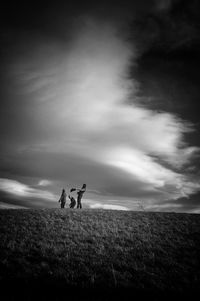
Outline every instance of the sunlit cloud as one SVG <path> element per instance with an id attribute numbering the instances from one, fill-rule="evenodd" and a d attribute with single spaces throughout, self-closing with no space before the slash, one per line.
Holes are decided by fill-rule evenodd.
<path id="1" fill-rule="evenodd" d="M 52 184 L 53 183 L 49 180 L 43 179 L 39 181 L 38 185 L 41 186 L 48 186 Z"/>
<path id="2" fill-rule="evenodd" d="M 55 201 L 55 195 L 47 191 L 44 191 L 37 189 L 32 188 L 27 185 L 21 183 L 17 181 L 8 179 L 4 179 L 0 178 L 0 191 L 6 192 L 6 193 L 21 197 L 28 197 L 46 199 L 51 201 Z"/>
<path id="3" fill-rule="evenodd" d="M 129 209 L 127 207 L 118 205 L 106 204 L 98 203 L 94 203 L 96 204 L 91 204 L 90 207 L 92 209 L 100 209 L 115 210 L 119 210 L 128 211 Z"/>
<path id="4" fill-rule="evenodd" d="M 128 185 L 134 186 L 134 182 L 140 188 L 138 195 L 147 198 L 147 191 L 151 193 L 150 199 L 156 198 L 165 199 L 170 198 L 174 199 L 192 194 L 200 190 L 200 185 L 197 179 L 192 179 L 184 171 L 184 166 L 190 163 L 194 155 L 200 150 L 196 147 L 187 146 L 183 136 L 193 130 L 192 125 L 170 113 L 164 112 L 157 112 L 141 105 L 138 93 L 140 86 L 136 78 L 129 79 L 129 66 L 137 63 L 138 50 L 122 37 L 117 27 L 112 24 L 101 21 L 95 21 L 89 18 L 80 18 L 81 29 L 71 28 L 74 33 L 72 40 L 64 45 L 56 44 L 50 41 L 46 44 L 42 42 L 30 51 L 27 57 L 19 57 L 10 67 L 9 72 L 10 76 L 15 83 L 19 104 L 14 114 L 21 114 L 21 107 L 25 116 L 29 116 L 30 131 L 26 132 L 20 124 L 18 128 L 19 140 L 15 140 L 19 154 L 28 154 L 40 157 L 44 153 L 48 159 L 48 154 L 63 155 L 68 158 L 67 165 L 63 164 L 56 168 L 56 162 L 41 162 L 41 170 L 48 170 L 48 164 L 52 164 L 55 168 L 55 177 L 58 181 L 61 174 L 66 173 L 66 177 L 70 179 L 69 169 L 73 177 L 72 183 L 76 180 L 75 172 L 84 181 L 92 166 L 94 170 L 93 174 L 87 177 L 88 184 L 93 183 L 92 189 L 100 191 L 106 195 L 105 189 L 112 181 L 112 195 L 117 190 L 119 185 L 124 185 L 124 190 Z M 15 194 L 53 199 L 53 195 L 47 192 L 34 189 L 15 181 L 1 179 L 0 188 Z M 76 170 L 72 158 L 80 162 L 89 162 L 82 169 Z M 114 208 L 114 205 L 95 203 L 92 208 Z M 43 179 L 38 182 L 39 187 L 51 185 L 51 181 Z M 113 170 L 126 176 L 119 178 L 115 175 Z M 98 175 L 100 165 L 102 169 L 103 179 Z M 130 189 L 129 199 L 134 197 L 134 191 Z M 31 107 L 36 117 L 30 116 Z M 111 169 L 114 180 L 110 179 Z M 118 209 L 126 207 L 116 205 Z M 17 139 L 11 135 L 10 139 Z M 25 108 L 28 101 L 28 110 Z"/>

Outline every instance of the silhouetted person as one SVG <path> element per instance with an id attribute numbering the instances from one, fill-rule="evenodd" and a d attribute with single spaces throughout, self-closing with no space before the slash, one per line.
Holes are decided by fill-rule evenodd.
<path id="1" fill-rule="evenodd" d="M 71 202 L 69 206 L 69 207 L 73 209 L 76 205 L 76 201 L 73 196 L 69 196 L 71 195 L 68 196 Z"/>
<path id="2" fill-rule="evenodd" d="M 86 190 L 86 184 L 83 184 L 82 188 L 81 189 L 77 189 L 78 193 L 77 191 L 77 209 L 80 208 L 81 209 L 82 208 L 82 204 L 81 203 L 82 197 L 84 193 Z"/>
<path id="3" fill-rule="evenodd" d="M 63 188 L 61 196 L 58 202 L 62 203 L 61 204 L 61 205 L 62 210 L 65 206 L 66 202 L 66 196 L 67 196 L 65 191 Z"/>

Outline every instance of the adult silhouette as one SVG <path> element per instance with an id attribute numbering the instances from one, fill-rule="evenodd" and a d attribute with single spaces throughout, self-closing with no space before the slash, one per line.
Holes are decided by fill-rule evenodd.
<path id="1" fill-rule="evenodd" d="M 65 190 L 66 189 L 63 189 L 61 195 L 61 196 L 58 202 L 62 203 L 61 204 L 61 208 L 62 210 L 65 206 L 66 202 L 66 195 L 67 197 Z"/>
<path id="2" fill-rule="evenodd" d="M 82 188 L 81 189 L 77 189 L 77 210 L 78 208 L 82 209 L 82 202 L 81 204 L 82 197 L 84 193 L 86 190 L 86 184 L 83 184 Z"/>
<path id="3" fill-rule="evenodd" d="M 82 209 L 82 205 L 81 201 L 84 193 L 86 190 L 86 184 L 83 184 L 83 185 L 81 189 L 73 188 L 70 190 L 70 192 L 77 191 L 77 210 L 78 208 Z"/>

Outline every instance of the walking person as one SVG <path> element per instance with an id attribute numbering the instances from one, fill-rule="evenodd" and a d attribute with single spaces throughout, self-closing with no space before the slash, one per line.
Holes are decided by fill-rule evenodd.
<path id="1" fill-rule="evenodd" d="M 61 209 L 64 209 L 66 202 L 66 196 L 67 196 L 64 188 L 62 191 L 62 192 L 61 196 L 58 202 L 62 203 L 61 204 Z"/>

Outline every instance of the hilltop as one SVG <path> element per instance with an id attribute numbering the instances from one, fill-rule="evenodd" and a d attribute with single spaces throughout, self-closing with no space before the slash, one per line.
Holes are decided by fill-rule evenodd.
<path id="1" fill-rule="evenodd" d="M 184 294 L 199 290 L 200 282 L 200 216 L 193 214 L 159 213 L 103 210 L 72 210 L 68 209 L 16 210 L 0 210 L 0 282 L 8 299 L 35 300 L 39 297 L 43 300 L 62 300 L 61 293 L 70 300 L 73 296 L 79 300 L 89 299 L 107 300 L 119 298 L 120 300 L 130 293 L 134 296 L 148 295 L 158 299 L 173 295 L 180 296 Z M 40 295 L 38 289 L 42 289 Z"/>

